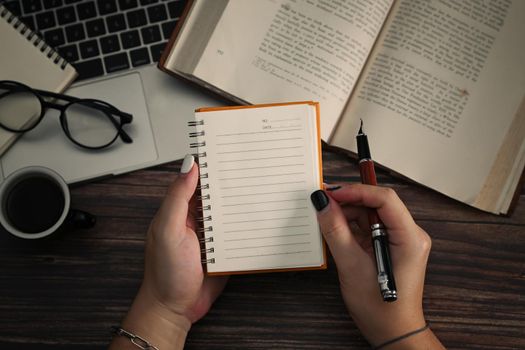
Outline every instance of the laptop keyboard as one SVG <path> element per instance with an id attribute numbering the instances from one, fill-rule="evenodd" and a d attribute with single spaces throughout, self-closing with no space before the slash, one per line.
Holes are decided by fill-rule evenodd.
<path id="1" fill-rule="evenodd" d="M 100 76 L 140 66 L 157 62 L 184 8 L 185 0 L 40 0 L 4 0 L 0 2 L 21 19 L 25 24 L 44 38 L 47 44 L 53 47 L 69 62 L 76 68 L 79 74 L 78 80 Z"/>

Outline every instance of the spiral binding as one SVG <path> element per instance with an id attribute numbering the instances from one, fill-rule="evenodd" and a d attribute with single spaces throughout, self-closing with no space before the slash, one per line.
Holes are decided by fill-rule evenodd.
<path id="1" fill-rule="evenodd" d="M 212 226 L 208 226 L 210 227 L 200 228 L 196 231 L 199 233 L 209 232 L 213 231 L 213 230 Z M 202 243 L 212 242 L 214 241 L 212 236 L 208 237 L 201 238 L 198 240 Z"/>
<path id="2" fill-rule="evenodd" d="M 197 218 L 196 221 L 198 222 L 202 222 L 211 221 L 212 219 L 211 215 L 207 216 L 203 216 L 202 218 Z"/>
<path id="3" fill-rule="evenodd" d="M 202 216 L 196 220 L 201 224 L 201 227 L 197 229 L 197 233 L 203 237 L 198 239 L 200 244 L 201 244 L 202 264 L 215 264 L 215 258 L 209 256 L 215 252 L 215 249 L 212 244 L 214 241 L 213 234 L 213 227 L 207 224 L 212 221 L 212 216 L 207 214 L 211 209 L 211 205 L 207 202 L 211 200 L 211 196 L 209 192 L 210 186 L 207 181 L 208 177 L 208 173 L 201 171 L 208 167 L 208 163 L 204 160 L 207 155 L 205 148 L 207 143 L 204 141 L 205 131 L 203 130 L 204 124 L 203 120 L 188 121 L 188 127 L 194 127 L 195 131 L 189 132 L 189 137 L 197 139 L 193 142 L 190 142 L 190 148 L 196 148 L 197 152 L 192 155 L 199 160 L 198 165 L 200 169 L 200 182 L 197 188 L 201 193 L 196 197 L 202 204 L 197 208 L 202 214 Z"/>
<path id="4" fill-rule="evenodd" d="M 38 49 L 63 70 L 67 67 L 68 63 L 66 60 L 61 57 L 55 49 L 46 44 L 43 40 L 37 33 L 33 31 L 21 21 L 4 6 L 0 4 L 0 17 L 2 18 L 30 42 L 34 46 Z"/>

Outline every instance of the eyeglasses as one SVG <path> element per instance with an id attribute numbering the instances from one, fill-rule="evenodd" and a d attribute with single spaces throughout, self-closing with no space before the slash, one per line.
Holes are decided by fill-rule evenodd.
<path id="1" fill-rule="evenodd" d="M 48 109 L 55 109 L 60 111 L 60 123 L 65 134 L 74 144 L 87 149 L 101 149 L 109 146 L 119 137 L 125 143 L 132 143 L 131 137 L 123 130 L 123 126 L 132 122 L 132 115 L 121 111 L 110 104 L 96 99 L 83 99 L 56 93 L 34 89 L 20 82 L 0 80 L 0 126 L 4 129 L 16 133 L 22 133 L 32 130 L 41 122 Z M 65 104 L 58 104 L 59 100 L 65 101 Z"/>

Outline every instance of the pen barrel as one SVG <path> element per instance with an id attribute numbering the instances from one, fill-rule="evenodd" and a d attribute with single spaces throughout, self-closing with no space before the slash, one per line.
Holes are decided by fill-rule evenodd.
<path id="1" fill-rule="evenodd" d="M 391 302 L 397 300 L 397 292 L 390 255 L 388 237 L 385 229 L 379 225 L 374 225 L 372 229 L 372 240 L 376 261 L 376 265 L 378 276 L 378 281 L 381 293 L 384 301 Z"/>
<path id="2" fill-rule="evenodd" d="M 372 185 L 377 186 L 377 181 L 373 161 L 370 159 L 364 159 L 359 162 L 359 166 L 361 179 L 363 184 Z M 369 225 L 372 226 L 378 224 L 384 227 L 384 226 L 378 215 L 375 209 L 368 210 L 368 215 Z"/>
<path id="3" fill-rule="evenodd" d="M 359 167 L 361 180 L 363 184 L 373 185 L 377 185 L 376 172 L 375 174 L 374 162 L 370 159 L 362 159 L 359 163 Z"/>

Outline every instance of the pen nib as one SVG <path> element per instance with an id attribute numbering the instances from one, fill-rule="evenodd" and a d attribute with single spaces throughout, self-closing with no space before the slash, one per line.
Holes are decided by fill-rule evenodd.
<path id="1" fill-rule="evenodd" d="M 360 119 L 361 123 L 360 124 L 360 128 L 358 132 L 358 135 L 363 135 L 363 129 L 362 131 L 363 125 L 363 121 L 364 120 Z"/>

